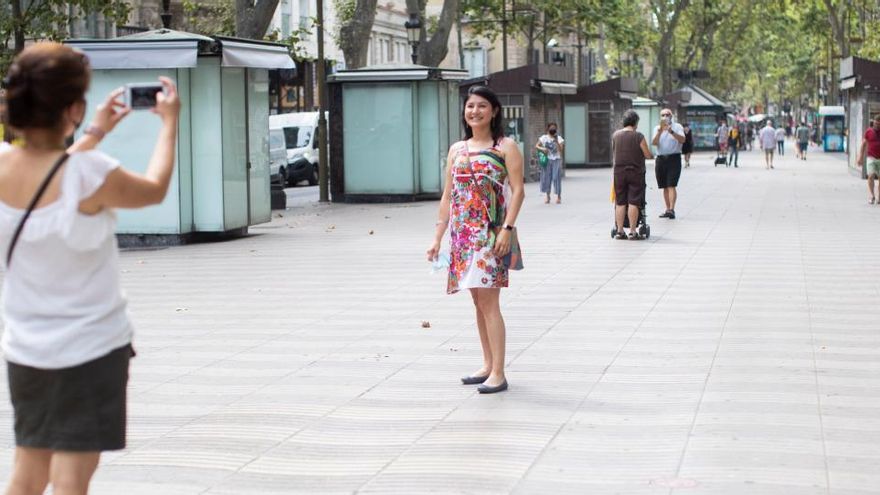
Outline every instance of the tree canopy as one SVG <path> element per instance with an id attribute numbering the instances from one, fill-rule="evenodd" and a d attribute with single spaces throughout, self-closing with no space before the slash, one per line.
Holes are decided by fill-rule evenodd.
<path id="1" fill-rule="evenodd" d="M 599 72 L 642 76 L 643 91 L 650 95 L 663 96 L 683 83 L 676 78 L 679 69 L 708 71 L 710 78 L 694 81 L 722 99 L 747 104 L 766 105 L 770 102 L 788 101 L 795 105 L 816 99 L 819 86 L 825 88 L 834 101 L 840 60 L 851 55 L 880 60 L 880 3 L 874 0 L 470 0 L 461 0 L 469 34 L 495 39 L 501 32 L 498 20 L 507 19 L 508 32 L 533 49 L 549 38 L 574 36 L 589 42 L 605 70 Z M 633 60 L 646 73 L 633 69 Z"/>

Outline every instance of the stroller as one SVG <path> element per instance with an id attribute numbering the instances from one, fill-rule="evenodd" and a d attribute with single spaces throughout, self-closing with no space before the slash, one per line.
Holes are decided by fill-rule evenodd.
<path id="1" fill-rule="evenodd" d="M 646 202 L 643 202 L 639 208 L 639 214 L 637 224 L 638 232 L 646 239 L 650 239 L 650 227 L 646 221 Z M 612 180 L 611 197 L 612 206 L 615 205 L 615 193 L 613 181 Z M 611 230 L 611 237 L 615 238 L 618 232 L 615 221 Z M 628 215 L 624 215 L 624 228 L 630 228 Z M 612 210 L 614 213 L 614 206 Z"/>
<path id="2" fill-rule="evenodd" d="M 646 221 L 646 203 L 642 203 L 639 209 L 639 214 L 637 222 L 638 232 L 648 240 L 650 237 L 650 227 Z M 615 238 L 618 232 L 616 222 L 611 229 L 611 237 Z M 624 216 L 624 228 L 630 228 L 628 216 Z"/>

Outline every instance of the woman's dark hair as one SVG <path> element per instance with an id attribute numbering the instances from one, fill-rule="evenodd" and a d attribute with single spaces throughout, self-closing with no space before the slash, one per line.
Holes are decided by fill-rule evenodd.
<path id="1" fill-rule="evenodd" d="M 467 123 L 465 116 L 465 112 L 467 101 L 471 95 L 477 95 L 487 100 L 491 104 L 494 115 L 491 120 L 490 125 L 490 129 L 494 143 L 496 144 L 505 136 L 502 121 L 502 109 L 500 101 L 494 92 L 486 86 L 472 86 L 468 91 L 468 96 L 465 100 L 462 112 L 462 121 L 464 128 L 465 141 L 473 137 L 473 131 Z"/>
<path id="2" fill-rule="evenodd" d="M 83 101 L 90 79 L 90 71 L 87 59 L 82 53 L 62 44 L 51 42 L 41 42 L 30 46 L 20 53 L 13 61 L 3 81 L 5 90 L 6 110 L 3 120 L 10 126 L 17 129 L 36 128 L 53 128 L 60 124 L 62 112 L 76 102 Z"/>
<path id="3" fill-rule="evenodd" d="M 625 127 L 629 126 L 636 127 L 639 121 L 639 117 L 638 113 L 634 110 L 630 109 L 625 112 L 623 116 L 622 126 Z"/>
<path id="4" fill-rule="evenodd" d="M 549 130 L 551 126 L 559 128 L 558 127 L 558 125 L 554 122 L 548 122 L 546 128 L 548 130 Z"/>

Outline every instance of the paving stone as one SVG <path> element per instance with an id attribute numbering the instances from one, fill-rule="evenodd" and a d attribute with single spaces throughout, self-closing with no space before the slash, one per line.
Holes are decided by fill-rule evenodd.
<path id="1" fill-rule="evenodd" d="M 662 197 L 649 180 L 647 213 L 653 236 L 646 243 L 610 240 L 609 170 L 568 170 L 565 203 L 544 205 L 530 183 L 519 224 L 526 270 L 511 275 L 511 287 L 501 293 L 506 324 L 509 392 L 485 397 L 458 380 L 481 366 L 482 359 L 470 296 L 445 294 L 445 274 L 429 275 L 423 256 L 436 215 L 437 201 L 408 204 L 303 204 L 275 214 L 270 224 L 251 228 L 252 235 L 232 241 L 121 253 L 120 268 L 135 325 L 138 357 L 131 362 L 128 449 L 104 454 L 91 494 L 239 495 L 389 493 L 755 495 L 868 495 L 880 487 L 880 335 L 875 314 L 880 258 L 861 255 L 880 238 L 880 208 L 864 204 L 864 183 L 849 174 L 842 156 L 814 152 L 806 163 L 782 156 L 775 171 L 764 171 L 759 152 L 742 152 L 740 169 L 713 168 L 710 154 L 698 153 L 682 177 L 676 221 L 657 219 Z M 0 387 L 0 467 L 0 481 L 5 481 L 14 451 L 8 389 Z"/>

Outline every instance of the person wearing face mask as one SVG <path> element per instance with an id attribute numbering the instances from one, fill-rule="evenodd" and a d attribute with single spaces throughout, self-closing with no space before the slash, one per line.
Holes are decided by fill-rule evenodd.
<path id="1" fill-rule="evenodd" d="M 562 155 L 564 152 L 564 140 L 558 133 L 558 126 L 554 121 L 547 124 L 547 134 L 541 136 L 538 141 L 535 147 L 546 155 L 548 159 L 547 166 L 543 168 L 541 172 L 540 189 L 545 196 L 545 204 L 550 202 L 551 185 L 557 195 L 556 204 L 561 203 L 561 179 Z"/>
<path id="2" fill-rule="evenodd" d="M 657 151 L 655 163 L 655 171 L 658 188 L 662 189 L 667 210 L 659 217 L 671 219 L 675 218 L 675 205 L 677 198 L 676 189 L 682 169 L 681 159 L 682 147 L 685 140 L 685 133 L 683 127 L 673 120 L 673 115 L 670 109 L 666 108 L 661 111 L 660 124 L 655 127 L 652 143 Z"/>

